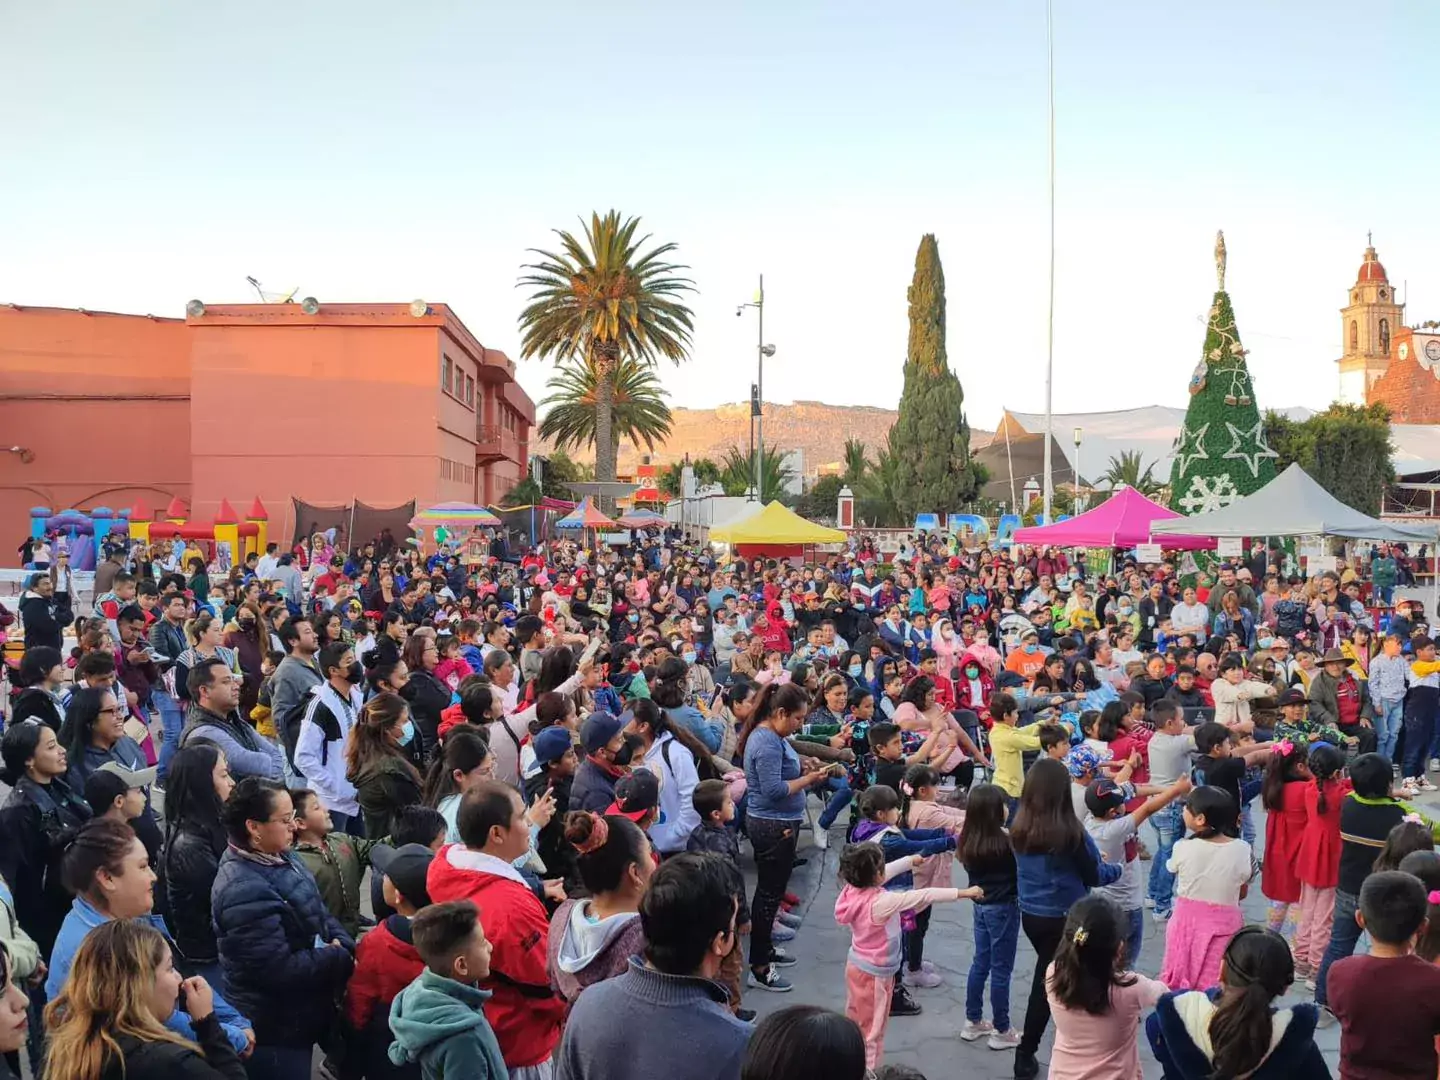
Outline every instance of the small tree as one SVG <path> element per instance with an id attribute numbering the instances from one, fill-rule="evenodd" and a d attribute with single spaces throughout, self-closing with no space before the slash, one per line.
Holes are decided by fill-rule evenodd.
<path id="1" fill-rule="evenodd" d="M 835 520 L 839 494 L 845 483 L 842 477 L 835 475 L 819 476 L 799 500 L 796 509 L 801 516 L 813 520 Z"/>
<path id="2" fill-rule="evenodd" d="M 1162 484 L 1153 477 L 1154 462 L 1142 468 L 1142 454 L 1138 451 L 1122 451 L 1118 457 L 1111 455 L 1107 470 L 1100 480 L 1114 490 L 1122 485 L 1132 488 L 1147 496 L 1153 497 L 1161 490 Z"/>
<path id="3" fill-rule="evenodd" d="M 1276 467 L 1280 471 L 1295 462 L 1332 495 L 1350 507 L 1373 516 L 1381 511 L 1384 487 L 1394 481 L 1394 475 L 1388 408 L 1379 403 L 1366 406 L 1338 403 L 1300 423 L 1275 412 L 1265 413 L 1266 439 L 1277 454 Z"/>
<path id="4" fill-rule="evenodd" d="M 743 496 L 754 484 L 753 459 L 744 449 L 731 446 L 719 464 L 720 474 L 719 480 L 727 496 Z M 781 498 L 785 487 L 792 478 L 791 469 L 784 463 L 785 452 L 777 448 L 766 446 L 761 465 L 763 476 L 763 489 L 774 498 Z"/>
<path id="5" fill-rule="evenodd" d="M 594 469 L 576 462 L 562 450 L 558 450 L 545 459 L 542 468 L 542 494 L 548 497 L 568 501 L 577 501 L 578 497 L 568 485 L 594 479 Z"/>
<path id="6" fill-rule="evenodd" d="M 507 507 L 536 505 L 540 502 L 544 494 L 539 484 L 531 476 L 526 476 L 510 489 L 499 501 L 499 505 Z"/>
<path id="7" fill-rule="evenodd" d="M 864 441 L 851 437 L 846 439 L 843 454 L 843 469 L 842 478 L 844 483 L 853 487 L 860 482 L 871 466 L 867 453 L 867 448 Z"/>

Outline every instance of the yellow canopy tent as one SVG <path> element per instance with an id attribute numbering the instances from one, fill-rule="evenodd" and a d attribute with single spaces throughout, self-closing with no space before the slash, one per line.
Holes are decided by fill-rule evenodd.
<path id="1" fill-rule="evenodd" d="M 772 501 L 759 512 L 734 523 L 711 528 L 708 535 L 711 540 L 734 545 L 794 545 L 842 543 L 848 538 L 845 532 L 815 524 L 801 517 L 777 501 Z"/>

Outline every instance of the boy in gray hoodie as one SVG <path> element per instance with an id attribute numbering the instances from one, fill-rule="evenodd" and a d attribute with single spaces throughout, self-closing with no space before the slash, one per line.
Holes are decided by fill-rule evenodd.
<path id="1" fill-rule="evenodd" d="M 389 1025 L 395 1038 L 388 1055 L 396 1066 L 419 1061 L 423 1080 L 464 1077 L 468 1080 L 507 1080 L 509 1074 L 495 1036 L 482 1008 L 491 995 L 475 984 L 488 976 L 492 946 L 485 936 L 476 905 L 468 900 L 434 904 L 417 912 L 411 924 L 413 943 L 427 968 L 392 1002 Z"/>

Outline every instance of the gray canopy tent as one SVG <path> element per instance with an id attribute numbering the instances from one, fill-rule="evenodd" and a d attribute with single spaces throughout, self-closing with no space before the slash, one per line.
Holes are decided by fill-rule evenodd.
<path id="1" fill-rule="evenodd" d="M 1220 509 L 1198 515 L 1154 522 L 1151 527 L 1153 537 L 1176 534 L 1218 537 L 1254 537 L 1318 535 L 1432 545 L 1432 552 L 1440 538 L 1435 526 L 1411 527 L 1396 525 L 1369 516 L 1342 503 L 1322 487 L 1296 464 L 1291 465 L 1265 487 Z M 1432 577 L 1434 593 L 1432 600 L 1440 608 L 1440 565 Z"/>

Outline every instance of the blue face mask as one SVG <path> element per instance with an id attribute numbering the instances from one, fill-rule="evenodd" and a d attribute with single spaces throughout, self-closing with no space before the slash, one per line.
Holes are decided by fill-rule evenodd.
<path id="1" fill-rule="evenodd" d="M 857 678 L 861 676 L 863 669 L 862 665 L 858 664 L 851 664 L 847 670 L 849 675 L 853 678 Z"/>
<path id="2" fill-rule="evenodd" d="M 402 729 L 401 736 L 399 740 L 399 745 L 404 746 L 409 745 L 413 740 L 415 733 L 415 729 L 412 721 L 408 717 Z"/>
<path id="3" fill-rule="evenodd" d="M 682 660 L 688 665 L 693 665 L 696 661 L 697 656 L 694 651 L 682 653 Z"/>
<path id="4" fill-rule="evenodd" d="M 1022 647 L 1024 652 L 1031 654 L 1036 653 L 1039 648 L 1038 643 L 1034 642 L 1026 642 Z"/>

